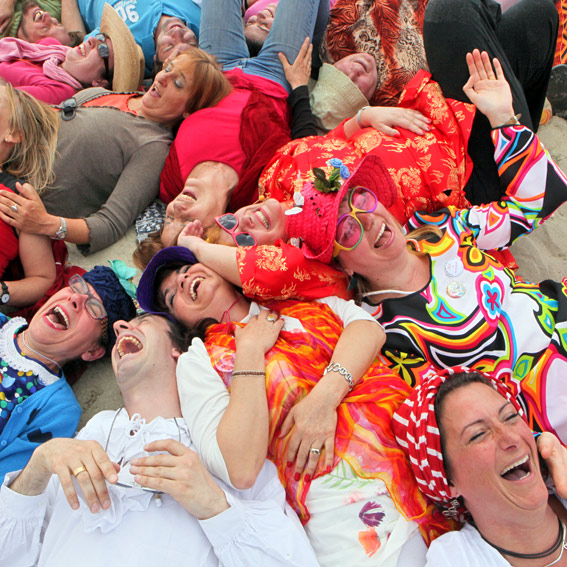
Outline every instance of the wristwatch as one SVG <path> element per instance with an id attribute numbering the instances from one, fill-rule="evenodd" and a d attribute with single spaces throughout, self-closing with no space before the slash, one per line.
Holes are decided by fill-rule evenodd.
<path id="1" fill-rule="evenodd" d="M 10 296 L 7 284 L 3 281 L 0 281 L 1 286 L 0 303 L 0 304 L 4 305 L 8 303 L 10 299 Z"/>
<path id="2" fill-rule="evenodd" d="M 56 240 L 64 240 L 67 234 L 67 224 L 65 218 L 61 217 L 60 218 L 60 226 L 55 235 L 51 237 L 51 239 Z"/>

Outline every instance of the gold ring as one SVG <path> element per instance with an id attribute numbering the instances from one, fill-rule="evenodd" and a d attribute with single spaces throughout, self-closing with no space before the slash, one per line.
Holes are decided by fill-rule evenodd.
<path id="1" fill-rule="evenodd" d="M 77 477 L 80 473 L 84 472 L 88 472 L 86 468 L 85 467 L 81 465 L 72 471 L 73 476 Z"/>
<path id="2" fill-rule="evenodd" d="M 495 79 L 495 75 L 489 75 L 488 78 L 490 80 Z"/>
<path id="3" fill-rule="evenodd" d="M 311 454 L 319 456 L 322 450 L 313 447 L 311 448 L 310 449 L 310 453 L 313 453 Z"/>

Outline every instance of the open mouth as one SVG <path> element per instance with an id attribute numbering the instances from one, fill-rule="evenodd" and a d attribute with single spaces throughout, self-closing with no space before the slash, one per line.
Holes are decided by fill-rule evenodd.
<path id="1" fill-rule="evenodd" d="M 134 354 L 142 350 L 143 346 L 141 342 L 136 338 L 132 336 L 122 336 L 117 342 L 116 347 L 120 358 L 123 358 L 125 356 Z"/>
<path id="2" fill-rule="evenodd" d="M 501 474 L 501 477 L 509 481 L 519 481 L 524 479 L 528 477 L 531 473 L 531 469 L 529 457 L 527 454 L 525 457 L 507 467 Z"/>
<path id="3" fill-rule="evenodd" d="M 193 203 L 197 201 L 197 198 L 194 192 L 189 189 L 185 188 L 182 192 L 177 198 L 177 200 L 184 200 Z"/>
<path id="4" fill-rule="evenodd" d="M 200 285 L 204 280 L 206 278 L 200 277 L 195 277 L 191 282 L 188 290 L 191 298 L 194 302 L 197 299 L 198 295 L 198 289 Z"/>
<path id="5" fill-rule="evenodd" d="M 67 315 L 60 306 L 55 306 L 52 310 L 46 313 L 45 316 L 50 323 L 52 327 L 61 330 L 67 330 L 69 327 L 69 319 Z"/>
<path id="6" fill-rule="evenodd" d="M 83 44 L 81 44 L 76 47 L 77 52 L 79 53 L 81 57 L 85 57 L 86 56 L 86 52 L 85 45 Z"/>
<path id="7" fill-rule="evenodd" d="M 391 242 L 393 238 L 393 234 L 389 228 L 387 227 L 386 223 L 383 223 L 379 231 L 376 239 L 374 243 L 374 248 L 377 249 L 382 248 L 388 246 Z"/>
<path id="8" fill-rule="evenodd" d="M 269 218 L 265 215 L 261 209 L 257 209 L 254 213 L 260 222 L 264 227 L 267 231 L 270 227 Z"/>

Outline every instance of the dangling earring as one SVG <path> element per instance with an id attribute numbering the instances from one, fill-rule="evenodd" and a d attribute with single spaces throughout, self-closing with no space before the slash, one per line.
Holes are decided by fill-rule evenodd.
<path id="1" fill-rule="evenodd" d="M 459 510 L 462 505 L 458 498 L 454 498 L 449 501 L 449 505 L 442 512 L 443 515 L 448 518 L 457 519 L 459 515 Z"/>
<path id="2" fill-rule="evenodd" d="M 347 290 L 350 291 L 355 291 L 358 286 L 358 278 L 357 276 L 354 272 L 350 278 Z"/>

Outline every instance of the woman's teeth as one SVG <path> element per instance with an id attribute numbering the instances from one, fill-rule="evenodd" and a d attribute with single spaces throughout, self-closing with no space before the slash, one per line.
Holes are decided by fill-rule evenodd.
<path id="1" fill-rule="evenodd" d="M 189 289 L 189 294 L 194 302 L 197 298 L 197 290 L 200 284 L 205 279 L 202 277 L 196 277 L 191 283 Z"/>
<path id="2" fill-rule="evenodd" d="M 256 212 L 255 210 L 255 214 L 259 220 L 266 229 L 269 229 L 269 223 L 268 219 L 265 215 L 261 210 L 257 210 Z"/>

